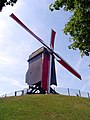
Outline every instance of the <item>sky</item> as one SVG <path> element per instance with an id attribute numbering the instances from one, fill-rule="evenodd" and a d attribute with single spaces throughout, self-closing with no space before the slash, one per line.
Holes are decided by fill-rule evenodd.
<path id="1" fill-rule="evenodd" d="M 22 0 L 18 0 L 18 1 L 13 7 L 9 6 L 3 8 L 2 12 L 0 14 L 0 95 L 11 93 L 12 93 L 17 90 L 21 90 L 25 88 L 28 88 L 28 86 L 25 82 L 25 75 L 28 69 L 28 65 L 27 61 L 30 54 L 42 46 L 37 40 L 28 33 L 12 19 L 8 16 L 12 13 L 13 13 L 26 25 L 37 35 L 49 46 L 50 42 L 51 33 L 51 29 L 53 29 L 56 31 L 55 44 L 55 48 L 54 50 L 64 58 L 64 60 L 68 62 L 75 70 L 79 72 L 82 78 L 82 81 L 77 78 L 68 71 L 66 69 L 56 62 L 55 61 L 56 69 L 57 81 L 58 85 L 57 88 L 68 88 L 77 89 L 83 91 L 90 92 L 90 69 L 88 65 L 90 64 L 90 57 L 86 57 L 86 56 L 82 58 L 80 56 L 79 50 L 73 51 L 75 50 L 69 50 L 68 47 L 71 43 L 69 41 L 69 35 L 65 35 L 63 32 L 64 25 L 68 22 L 71 15 L 71 13 L 70 12 L 66 12 L 63 10 L 51 12 L 49 9 L 49 5 L 55 0 L 48 0 L 50 1 L 42 0 L 37 0 L 39 1 L 33 0 Z"/>

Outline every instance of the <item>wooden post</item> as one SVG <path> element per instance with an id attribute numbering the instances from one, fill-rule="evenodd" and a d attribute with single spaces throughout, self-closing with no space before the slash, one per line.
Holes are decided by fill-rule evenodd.
<path id="1" fill-rule="evenodd" d="M 68 94 L 70 97 L 70 91 L 68 87 L 67 91 L 68 89 Z"/>
<path id="2" fill-rule="evenodd" d="M 17 96 L 17 92 L 15 90 L 15 96 Z"/>
<path id="3" fill-rule="evenodd" d="M 81 98 L 81 93 L 79 89 L 79 95 Z"/>
<path id="4" fill-rule="evenodd" d="M 24 90 L 22 90 L 22 95 L 24 95 Z"/>
<path id="5" fill-rule="evenodd" d="M 7 97 L 7 94 L 5 94 L 5 97 Z"/>
<path id="6" fill-rule="evenodd" d="M 87 92 L 88 97 L 89 99 L 89 92 Z"/>

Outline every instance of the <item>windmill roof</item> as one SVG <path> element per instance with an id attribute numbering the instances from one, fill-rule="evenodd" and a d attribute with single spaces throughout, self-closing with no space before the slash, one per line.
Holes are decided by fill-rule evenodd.
<path id="1" fill-rule="evenodd" d="M 33 58 L 42 53 L 46 48 L 44 46 L 40 48 L 34 52 L 30 55 L 29 56 L 28 62 Z"/>

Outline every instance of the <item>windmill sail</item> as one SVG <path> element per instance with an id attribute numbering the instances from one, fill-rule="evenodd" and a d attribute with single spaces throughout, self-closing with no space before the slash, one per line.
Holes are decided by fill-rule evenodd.
<path id="1" fill-rule="evenodd" d="M 54 58 L 55 58 L 53 54 L 50 55 L 52 55 L 51 64 L 51 69 L 50 67 L 51 71 L 51 76 L 50 81 L 50 85 L 56 85 L 57 86 L 56 74 L 55 67 L 55 62 Z M 56 32 L 52 29 L 51 34 L 50 48 L 50 49 L 54 50 L 54 45 Z"/>
<path id="2" fill-rule="evenodd" d="M 52 55 L 52 59 L 51 68 L 51 80 L 50 85 L 56 85 L 57 86 L 56 73 L 55 68 L 55 64 L 54 57 L 55 59 L 54 55 Z"/>
<path id="3" fill-rule="evenodd" d="M 56 32 L 52 29 L 51 36 L 50 47 L 53 51 L 54 50 L 54 46 L 55 36 Z"/>
<path id="4" fill-rule="evenodd" d="M 61 56 L 54 52 L 55 56 L 56 56 L 56 60 L 64 67 L 70 72 L 81 80 L 82 80 L 82 79 L 78 72 L 72 67 L 70 67 L 72 66 L 68 64 Z"/>
<path id="5" fill-rule="evenodd" d="M 30 30 L 27 26 L 23 24 L 24 23 L 20 21 L 22 20 L 19 20 L 13 13 L 9 16 L 12 18 L 20 25 L 29 33 L 41 43 L 46 47 L 49 49 L 50 49 L 43 41 L 42 39 L 41 39 Z"/>

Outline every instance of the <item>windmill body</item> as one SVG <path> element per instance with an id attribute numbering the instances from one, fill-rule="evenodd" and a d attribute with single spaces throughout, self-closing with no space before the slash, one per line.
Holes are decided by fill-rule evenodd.
<path id="1" fill-rule="evenodd" d="M 75 76 L 80 79 L 81 79 L 81 77 L 77 71 L 72 67 L 58 54 L 54 51 L 54 45 L 55 35 L 56 33 L 53 29 L 51 35 L 50 47 L 45 44 L 44 41 L 35 34 L 22 22 L 12 13 L 10 16 L 12 18 L 20 25 L 30 34 L 44 46 L 42 47 L 30 55 L 28 61 L 28 66 L 29 64 L 28 70 L 26 74 L 26 83 L 30 86 L 28 87 L 32 90 L 28 93 L 35 93 L 38 89 L 40 92 L 41 93 L 45 93 L 47 91 L 49 94 L 52 91 L 54 93 L 56 92 L 50 88 L 50 85 L 55 84 L 53 85 L 57 85 L 56 79 L 55 64 L 55 59 L 56 59 L 58 63 L 59 63 Z"/>
<path id="2" fill-rule="evenodd" d="M 41 88 L 45 93 L 47 91 L 48 93 L 49 83 L 49 75 L 50 59 L 50 54 L 48 50 L 44 47 L 41 47 L 41 48 L 32 53 L 29 57 L 28 62 L 28 70 L 26 74 L 26 82 L 29 86 L 29 88 L 35 85 L 40 88 L 37 89 L 40 91 Z M 54 57 L 53 58 L 51 72 L 51 76 L 50 85 L 57 85 L 56 78 L 55 68 L 55 64 Z"/>

